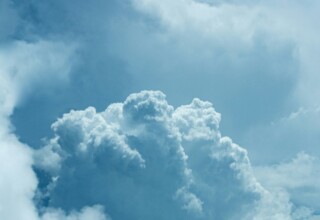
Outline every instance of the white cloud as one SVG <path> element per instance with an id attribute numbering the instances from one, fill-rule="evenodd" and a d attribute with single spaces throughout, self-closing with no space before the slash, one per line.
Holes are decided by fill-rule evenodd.
<path id="1" fill-rule="evenodd" d="M 60 148 L 57 144 L 55 139 L 53 139 L 45 146 L 40 149 L 33 152 L 33 157 L 36 164 L 34 165 L 38 167 L 43 170 L 44 170 L 53 174 L 58 172 L 59 171 L 61 167 L 60 168 L 62 158 L 61 157 L 61 152 L 59 152 Z"/>
<path id="2" fill-rule="evenodd" d="M 179 218 L 198 219 L 210 219 L 214 218 L 225 219 L 290 219 L 291 206 L 286 194 L 266 191 L 254 177 L 246 150 L 235 144 L 227 137 L 222 137 L 219 130 L 220 114 L 215 111 L 211 103 L 196 99 L 189 105 L 182 106 L 176 109 L 168 104 L 164 94 L 158 91 L 144 91 L 129 96 L 123 103 L 112 104 L 104 111 L 99 113 L 92 107 L 79 111 L 75 111 L 65 114 L 52 125 L 55 135 L 52 141 L 54 155 L 59 154 L 61 158 L 60 169 L 55 186 L 49 190 L 49 205 L 70 209 L 82 207 L 86 204 L 98 203 L 104 205 L 112 218 L 117 219 L 129 218 L 134 219 L 175 219 Z"/>
<path id="3" fill-rule="evenodd" d="M 56 42 L 42 41 L 30 43 L 20 41 L 2 47 L 0 54 L 0 63 L 1 67 L 0 74 L 0 166 L 0 219 L 30 220 L 56 220 L 60 219 L 73 220 L 89 220 L 93 219 L 104 220 L 108 219 L 104 215 L 101 206 L 86 207 L 78 213 L 74 211 L 69 215 L 65 215 L 61 210 L 53 209 L 49 211 L 45 211 L 43 217 L 39 217 L 38 211 L 34 203 L 34 199 L 37 188 L 38 181 L 32 167 L 34 154 L 32 149 L 28 146 L 21 143 L 15 135 L 9 119 L 14 109 L 30 92 L 45 86 L 52 86 L 52 83 L 61 83 L 67 80 L 70 69 L 72 65 L 71 58 L 75 48 L 73 45 L 67 46 L 63 43 Z M 41 161 L 41 167 L 48 167 L 48 164 L 56 163 L 59 158 L 52 156 L 50 161 Z M 32 129 L 32 124 L 29 128 Z"/>
<path id="4" fill-rule="evenodd" d="M 52 189 L 51 204 L 64 206 L 70 210 L 98 202 L 115 205 L 107 208 L 116 216 L 142 216 L 146 214 L 149 219 L 155 216 L 171 218 L 177 209 L 178 216 L 191 215 L 195 218 L 221 217 L 226 211 L 231 214 L 225 218 L 232 218 L 233 211 L 237 210 L 238 214 L 248 218 L 265 219 L 289 219 L 290 206 L 286 193 L 270 193 L 260 186 L 252 173 L 246 150 L 233 143 L 230 139 L 221 135 L 219 131 L 220 114 L 215 111 L 211 104 L 196 99 L 189 105 L 175 109 L 167 103 L 164 95 L 158 92 L 146 92 L 132 95 L 125 102 L 112 105 L 103 113 L 98 113 L 92 108 L 67 114 L 52 126 L 56 136 L 47 146 L 33 155 L 39 168 L 59 176 L 56 188 Z M 158 18 L 165 29 L 165 35 L 150 34 L 146 43 L 148 48 L 141 52 L 169 43 L 168 50 L 161 51 L 153 56 L 145 56 L 147 60 L 139 58 L 144 69 L 149 59 L 163 68 L 159 72 L 182 70 L 182 74 L 193 65 L 182 65 L 190 63 L 199 65 L 214 60 L 219 62 L 219 56 L 212 56 L 212 50 L 218 50 L 222 46 L 231 56 L 225 59 L 240 62 L 238 57 L 252 47 L 258 34 L 266 32 L 267 46 L 271 51 L 290 41 L 298 45 L 297 55 L 301 62 L 301 77 L 296 96 L 310 103 L 314 102 L 313 95 L 318 93 L 316 76 L 318 35 L 311 17 L 300 19 L 304 9 L 299 9 L 296 2 L 288 7 L 283 7 L 291 13 L 286 14 L 282 9 L 275 10 L 277 4 L 243 4 L 233 1 L 225 3 L 215 1 L 212 6 L 190 0 L 162 1 L 143 0 L 134 2 L 137 9 Z M 4 193 L 3 199 L 15 195 L 15 204 L 0 199 L 0 209 L 5 217 L 16 219 L 28 216 L 32 219 L 38 215 L 31 201 L 37 181 L 31 168 L 32 162 L 30 148 L 21 144 L 11 132 L 9 118 L 14 108 L 32 91 L 51 85 L 53 81 L 60 83 L 67 80 L 72 61 L 74 46 L 70 47 L 64 43 L 43 41 L 28 43 L 20 41 L 3 48 L 0 54 L 0 100 L 1 108 L 0 117 L 1 151 L 0 156 L 6 166 L 8 159 L 20 155 L 22 160 L 11 160 L 15 168 L 1 169 L 0 175 L 8 177 L 0 184 L 0 191 Z M 1 26 L 0 38 L 4 38 L 13 33 L 16 18 L 14 12 L 5 10 L 13 15 L 9 23 L 0 7 L 0 23 L 13 24 Z M 293 192 L 291 196 L 295 202 L 296 189 L 306 185 L 311 188 L 319 182 L 305 178 L 311 183 L 275 183 Z M 65 215 L 64 211 L 55 210 L 45 214 L 46 219 L 52 217 L 69 219 L 80 218 L 82 214 Z M 155 58 L 168 55 L 169 50 L 174 58 L 172 66 Z M 66 188 L 73 197 L 83 196 L 82 202 L 62 198 Z M 25 177 L 25 185 L 16 181 L 12 186 L 13 191 L 8 190 L 11 185 L 11 180 L 19 179 L 20 175 Z M 204 55 L 194 62 L 194 51 L 204 51 Z M 139 67 L 135 59 L 139 59 L 130 52 L 119 57 L 128 56 Z M 306 216 L 310 210 L 301 210 L 295 216 Z M 154 201 L 154 204 L 145 204 L 146 208 L 138 207 L 142 202 Z M 13 213 L 14 204 L 21 212 Z M 316 14 L 317 3 L 314 10 L 310 11 L 310 15 Z M 128 213 L 118 211 L 122 205 Z M 287 172 L 280 169 L 271 174 Z M 5 0 L 3 8 L 10 8 Z M 178 45 L 171 50 L 170 43 Z M 182 62 L 181 54 L 187 54 Z M 127 199 L 119 203 L 119 197 Z M 185 44 L 194 43 L 186 49 Z M 121 42 L 121 48 L 127 49 Z M 78 195 L 80 189 L 84 194 Z M 162 211 L 159 207 L 168 208 Z M 151 211 L 144 213 L 146 209 Z"/>
<path id="5" fill-rule="evenodd" d="M 73 64 L 73 55 L 77 45 L 62 43 L 64 42 L 57 42 L 43 41 L 44 40 L 32 43 L 28 43 L 23 41 L 17 41 L 1 47 L 0 58 L 1 71 L 0 74 L 2 99 L 1 102 L 7 107 L 0 109 L 7 112 L 4 114 L 11 114 L 13 108 L 27 95 L 36 89 L 34 88 L 41 89 L 47 87 L 54 86 L 54 84 L 66 82 L 68 79 L 71 67 Z"/>
<path id="6" fill-rule="evenodd" d="M 320 160 L 317 158 L 309 155 L 305 153 L 299 153 L 296 157 L 290 161 L 271 166 L 266 166 L 254 167 L 255 174 L 261 183 L 268 189 L 279 188 L 286 190 L 289 194 L 292 202 L 297 206 L 302 206 L 310 208 L 312 210 L 320 210 L 319 202 L 320 194 L 320 181 L 318 177 L 318 173 L 320 172 Z"/>
<path id="7" fill-rule="evenodd" d="M 66 215 L 64 211 L 60 209 L 56 210 L 57 209 L 50 209 L 46 210 L 45 214 L 41 217 L 41 220 L 109 220 L 109 218 L 104 214 L 103 207 L 96 205 L 97 206 L 88 207 L 84 207 L 81 211 L 77 212 L 73 211 L 68 215 Z"/>
<path id="8" fill-rule="evenodd" d="M 175 122 L 179 128 L 180 132 L 183 136 L 184 139 L 189 140 L 203 139 L 216 140 L 220 138 L 220 133 L 218 132 L 219 124 L 221 119 L 221 115 L 215 111 L 211 103 L 202 101 L 198 99 L 194 99 L 190 105 L 181 106 L 175 110 L 174 114 L 174 118 Z"/>
<path id="9" fill-rule="evenodd" d="M 36 210 L 32 201 L 37 184 L 37 179 L 31 167 L 32 163 L 32 152 L 28 147 L 20 143 L 13 134 L 0 132 L 0 195 L 1 193 L 0 202 L 0 215 L 1 219 L 15 219 L 20 220 L 27 219 L 33 220 L 37 219 L 37 215 Z"/>

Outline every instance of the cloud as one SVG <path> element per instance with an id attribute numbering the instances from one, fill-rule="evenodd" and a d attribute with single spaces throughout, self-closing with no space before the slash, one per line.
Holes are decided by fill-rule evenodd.
<path id="1" fill-rule="evenodd" d="M 285 37 L 272 29 L 274 20 L 266 11 L 264 5 L 256 4 L 229 3 L 212 6 L 194 1 L 138 1 L 133 1 L 134 9 L 142 15 L 141 19 L 119 20 L 123 24 L 116 28 L 114 26 L 110 35 L 113 40 L 112 53 L 121 58 L 127 63 L 129 72 L 138 84 L 136 90 L 147 89 L 159 89 L 167 94 L 173 105 L 177 106 L 182 104 L 194 97 L 200 97 L 214 102 L 216 107 L 224 113 L 225 119 L 221 126 L 231 132 L 234 138 L 238 138 L 240 133 L 254 125 L 268 122 L 275 117 L 280 117 L 287 106 L 287 102 L 295 88 L 299 71 L 299 61 L 296 55 L 296 42 L 291 38 Z"/>
<path id="2" fill-rule="evenodd" d="M 280 118 L 301 106 L 308 109 L 318 105 L 318 101 L 314 95 L 319 93 L 318 79 L 319 59 L 319 32 L 315 21 L 320 8 L 318 2 L 280 1 L 191 1 L 187 0 L 171 1 L 135 0 L 133 5 L 140 12 L 151 18 L 151 26 L 157 26 L 156 31 L 145 32 L 158 43 L 152 44 L 149 40 L 145 41 L 147 45 L 143 54 L 152 54 L 139 63 L 137 56 L 133 56 L 126 58 L 133 68 L 137 66 L 143 72 L 156 72 L 160 69 L 161 73 L 159 77 L 150 76 L 153 88 L 161 88 L 171 97 L 180 97 L 176 100 L 183 100 L 189 93 L 194 93 L 198 96 L 214 101 L 216 107 L 224 114 L 225 118 L 222 124 L 222 130 L 226 131 L 236 140 L 246 146 L 250 145 L 250 151 L 257 151 L 251 157 L 256 161 L 261 161 L 260 154 L 264 162 L 275 162 L 275 159 L 284 159 L 285 155 L 294 156 L 297 151 L 289 152 L 287 143 L 291 139 L 298 139 L 296 135 L 289 134 L 292 138 L 283 138 L 279 157 L 273 157 L 272 144 L 266 144 L 262 147 L 254 142 L 255 136 L 250 134 L 251 142 L 243 141 L 243 136 L 249 130 L 254 131 L 267 124 Z M 319 143 L 318 139 L 311 137 L 316 143 L 305 143 L 305 148 L 311 148 L 315 151 L 314 145 Z M 171 79 L 166 82 L 164 73 L 169 73 Z M 305 138 L 300 138 L 296 143 L 289 143 L 295 146 Z M 281 138 L 280 132 L 270 137 Z M 302 122 L 298 127 L 306 127 Z M 152 64 L 149 69 L 145 63 Z M 269 141 L 262 138 L 259 142 Z M 157 54 L 152 58 L 155 50 Z M 311 135 L 317 132 L 311 131 Z M 272 129 L 277 130 L 274 125 Z M 293 129 L 289 128 L 288 133 Z"/>
<path id="3" fill-rule="evenodd" d="M 74 72 L 77 77 L 72 78 L 70 87 L 52 95 L 39 97 L 34 95 L 32 100 L 19 109 L 13 117 L 19 134 L 26 142 L 40 145 L 37 141 L 49 133 L 49 126 L 57 115 L 72 108 L 81 109 L 91 104 L 101 111 L 106 103 L 118 101 L 132 91 L 147 89 L 160 89 L 168 95 L 172 104 L 177 106 L 194 97 L 200 97 L 214 102 L 219 111 L 223 112 L 225 117 L 221 127 L 236 140 L 240 140 L 241 136 L 247 129 L 267 123 L 288 113 L 293 108 L 307 102 L 311 105 L 315 102 L 312 95 L 318 92 L 316 69 L 318 65 L 317 52 L 318 38 L 316 18 L 319 4 L 314 2 L 282 1 L 193 1 L 189 0 L 167 1 L 138 0 L 121 2 L 117 1 L 102 2 L 98 0 L 89 3 L 85 1 L 69 2 L 57 1 L 53 3 L 34 1 L 28 2 L 16 1 L 6 8 L 15 9 L 23 23 L 14 37 L 31 39 L 50 37 L 56 39 L 81 42 L 81 48 L 78 52 L 81 64 Z M 36 125 L 33 131 L 26 128 L 24 121 L 31 117 Z M 35 117 L 31 116 L 35 105 L 40 105 L 43 110 Z"/>
<path id="4" fill-rule="evenodd" d="M 287 162 L 283 162 L 276 165 L 270 166 L 259 166 L 254 168 L 254 172 L 258 179 L 265 187 L 269 189 L 276 188 L 281 188 L 285 190 L 289 193 L 292 202 L 297 206 L 307 207 L 312 210 L 316 211 L 320 210 L 319 201 L 319 196 L 320 187 L 319 178 L 317 178 L 317 173 L 319 173 L 320 166 L 320 162 L 319 158 L 309 155 L 305 153 L 301 152 L 293 159 Z"/>
<path id="5" fill-rule="evenodd" d="M 207 4 L 196 1 L 164 1 L 160 3 L 156 1 L 94 1 L 89 3 L 85 1 L 59 1 L 54 2 L 16 1 L 12 6 L 24 22 L 17 34 L 19 38 L 52 38 L 69 42 L 75 40 L 82 46 L 77 50 L 79 65 L 73 71 L 73 76 L 68 87 L 45 95 L 34 94 L 30 100 L 18 109 L 13 117 L 13 122 L 17 128 L 17 132 L 28 144 L 38 146 L 42 137 L 49 134 L 49 126 L 56 117 L 71 108 L 82 109 L 92 104 L 100 111 L 106 105 L 120 100 L 133 91 L 148 89 L 159 89 L 165 92 L 173 105 L 178 106 L 196 96 L 207 100 L 214 101 L 215 105 L 226 116 L 221 127 L 238 140 L 238 134 L 255 124 L 265 123 L 281 115 L 296 85 L 299 68 L 297 56 L 297 46 L 295 41 L 282 35 L 291 25 L 282 25 L 281 33 L 269 29 L 276 26 L 274 22 L 282 19 L 273 19 L 274 15 L 265 8 L 272 10 L 277 4 L 263 4 L 252 1 L 219 1 L 219 4 Z M 31 132 L 24 122 L 31 119 L 37 125 Z M 36 105 L 41 105 L 42 110 L 37 116 L 31 116 Z M 176 25 L 170 26 L 170 21 Z"/>
<path id="6" fill-rule="evenodd" d="M 29 43 L 22 41 L 16 41 L 7 45 L 3 45 L 0 54 L 0 63 L 2 67 L 0 76 L 1 84 L 2 102 L 4 106 L 1 110 L 3 114 L 10 115 L 16 105 L 35 88 L 42 90 L 41 89 L 52 86 L 57 82 L 62 83 L 68 80 L 69 75 L 72 64 L 72 56 L 75 49 L 75 45 L 71 45 L 67 46 L 65 43 L 61 42 L 40 41 L 33 43 Z"/>
<path id="7" fill-rule="evenodd" d="M 122 3 L 118 1 L 70 2 L 63 1 L 47 2 L 32 1 L 26 2 L 3 0 L 0 4 L 0 38 L 1 42 L 0 63 L 2 67 L 0 74 L 0 128 L 2 151 L 0 155 L 4 161 L 21 154 L 21 162 L 13 160 L 13 173 L 0 170 L 8 181 L 1 182 L 1 192 L 9 192 L 10 180 L 25 176 L 25 185 L 12 184 L 14 191 L 19 193 L 17 203 L 25 216 L 55 216 L 61 218 L 80 218 L 82 214 L 72 210 L 94 210 L 94 214 L 103 212 L 93 204 L 100 203 L 116 218 L 136 216 L 140 219 L 153 214 L 170 219 L 173 213 L 181 217 L 200 218 L 219 217 L 232 218 L 235 210 L 244 218 L 267 219 L 288 219 L 291 207 L 288 201 L 292 196 L 285 192 L 268 191 L 255 180 L 246 151 L 234 143 L 230 138 L 222 136 L 219 130 L 220 116 L 209 103 L 196 99 L 189 105 L 174 108 L 167 104 L 164 94 L 148 92 L 132 95 L 123 103 L 110 105 L 104 113 L 98 112 L 109 102 L 119 100 L 121 95 L 133 89 L 164 89 L 175 106 L 192 97 L 198 96 L 215 101 L 215 105 L 226 117 L 228 134 L 236 139 L 247 129 L 279 117 L 291 103 L 314 105 L 314 95 L 319 92 L 317 82 L 318 34 L 316 21 L 319 3 L 306 2 L 270 1 L 266 3 L 251 1 L 193 1 L 189 0 L 167 1 L 138 0 Z M 16 107 L 20 105 L 20 125 L 23 124 L 29 144 L 47 133 L 45 128 L 58 114 L 71 108 L 83 108 L 90 104 L 98 107 L 69 113 L 52 125 L 55 137 L 48 141 L 45 147 L 35 153 L 15 137 L 9 118 Z M 59 90 L 58 95 L 39 95 L 72 79 L 68 89 Z M 23 218 L 13 211 L 13 204 L 0 201 L 5 208 L 7 217 L 16 219 Z M 293 215 L 302 217 L 314 213 L 311 208 L 295 210 Z M 289 122 L 282 127 L 299 131 L 303 121 L 298 123 Z M 295 135 L 291 140 L 296 144 L 307 144 L 305 136 Z M 35 209 L 47 205 L 52 206 L 48 213 L 40 213 Z M 82 64 L 73 69 L 75 50 Z M 32 168 L 32 159 L 36 160 L 38 183 Z M 288 147 L 281 152 L 276 154 L 290 157 Z M 316 131 L 311 127 L 311 138 L 317 142 Z M 267 153 L 262 156 L 273 154 L 269 146 L 263 148 Z M 61 196 L 69 193 L 73 197 L 63 200 Z M 27 96 L 35 98 L 28 103 L 24 103 Z M 278 132 L 274 129 L 268 137 L 272 137 Z M 148 212 L 138 204 L 146 204 Z M 34 196 L 39 205 L 31 201 Z M 130 80 L 130 88 L 124 86 Z M 254 140 L 251 146 L 259 146 Z M 119 197 L 126 199 L 120 203 Z M 122 213 L 123 207 L 128 212 Z"/>
<path id="8" fill-rule="evenodd" d="M 1 127 L 0 138 L 0 174 L 1 178 L 0 183 L 0 192 L 1 196 L 0 201 L 0 217 L 3 219 L 31 219 L 29 220 L 37 219 L 37 215 L 36 210 L 32 201 L 35 190 L 37 186 L 37 179 L 31 167 L 32 165 L 32 152 L 28 147 L 20 143 L 14 135 L 3 131 Z"/>
<path id="9" fill-rule="evenodd" d="M 46 210 L 45 214 L 42 216 L 41 220 L 109 220 L 109 218 L 105 216 L 103 212 L 103 208 L 101 206 L 95 205 L 97 206 L 88 207 L 84 207 L 81 211 L 77 212 L 73 211 L 68 215 L 66 215 L 64 211 L 60 209 L 56 210 L 52 209 Z"/>
<path id="10" fill-rule="evenodd" d="M 16 128 L 16 134 L 20 136 L 21 140 L 33 147 L 38 147 L 42 144 L 41 139 L 50 134 L 50 125 L 59 115 L 73 108 L 80 109 L 93 104 L 98 109 L 105 108 L 106 103 L 114 102 L 120 97 L 125 97 L 126 94 L 130 93 L 132 82 L 131 76 L 127 74 L 126 63 L 118 57 L 110 55 L 114 41 L 109 39 L 111 34 L 109 28 L 113 24 L 118 25 L 119 10 L 127 4 L 117 1 L 103 1 L 97 0 L 90 2 L 81 0 L 79 1 L 65 1 L 59 0 L 52 2 L 28 1 L 12 1 L 11 8 L 19 18 L 18 23 L 13 35 L 10 39 L 16 39 L 29 42 L 45 41 L 55 42 L 57 56 L 55 58 L 57 62 L 68 55 L 73 46 L 73 55 L 70 60 L 66 60 L 66 64 L 72 63 L 72 69 L 67 65 L 60 69 L 55 69 L 55 74 L 63 76 L 63 72 L 69 72 L 68 84 L 60 82 L 58 86 L 50 83 L 38 88 L 38 90 L 30 93 L 28 101 L 21 104 L 16 108 L 12 118 L 12 122 Z M 35 124 L 33 129 L 27 128 L 29 123 Z M 36 110 L 38 114 L 32 114 Z"/>
<path id="11" fill-rule="evenodd" d="M 52 125 L 54 136 L 44 148 L 47 156 L 51 157 L 49 153 L 60 156 L 59 163 L 54 162 L 49 167 L 57 166 L 54 173 L 49 169 L 43 169 L 43 163 L 38 160 L 38 175 L 44 172 L 55 180 L 42 183 L 43 187 L 39 189 L 40 193 L 50 195 L 42 199 L 47 200 L 47 205 L 51 207 L 61 207 L 67 210 L 78 209 L 84 205 L 97 203 L 102 204 L 113 219 L 175 219 L 179 218 L 188 219 L 282 219 L 290 219 L 291 206 L 285 194 L 277 193 L 272 193 L 264 189 L 254 177 L 246 150 L 233 143 L 230 138 L 222 136 L 219 130 L 220 114 L 216 112 L 211 103 L 195 99 L 188 105 L 181 106 L 175 109 L 167 103 L 165 95 L 158 91 L 143 91 L 139 93 L 131 94 L 124 102 L 109 105 L 105 111 L 97 112 L 93 107 L 65 114 Z"/>
<path id="12" fill-rule="evenodd" d="M 72 65 L 71 58 L 73 56 L 75 45 L 67 45 L 61 42 L 41 41 L 30 43 L 22 41 L 15 41 L 5 45 L 1 45 L 2 49 L 0 53 L 0 63 L 2 67 L 0 74 L 0 103 L 1 107 L 0 112 L 0 174 L 1 178 L 0 183 L 0 215 L 1 219 L 34 220 L 56 220 L 60 219 L 73 220 L 89 220 L 93 218 L 101 220 L 107 220 L 100 206 L 87 207 L 78 213 L 74 211 L 69 215 L 65 215 L 62 210 L 54 209 L 46 210 L 40 215 L 34 202 L 35 197 L 38 184 L 38 180 L 32 167 L 34 154 L 33 150 L 25 144 L 21 143 L 13 132 L 13 128 L 11 124 L 10 119 L 15 107 L 25 100 L 32 91 L 45 87 L 54 86 L 55 83 L 62 83 L 68 80 L 70 69 Z"/>
<path id="13" fill-rule="evenodd" d="M 190 0 L 166 1 L 159 2 L 152 0 L 133 0 L 134 5 L 139 10 L 152 16 L 157 17 L 164 26 L 173 32 L 192 32 L 198 35 L 204 34 L 205 38 L 209 36 L 220 42 L 226 41 L 230 42 L 233 46 L 237 46 L 233 43 L 237 40 L 249 43 L 251 41 L 257 26 L 261 25 L 261 21 L 263 21 L 261 10 L 258 4 L 250 7 L 244 4 L 235 4 L 229 3 L 213 6 L 197 1 Z M 234 39 L 236 35 L 238 39 Z M 225 47 L 229 46 L 224 44 Z M 227 37 L 224 39 L 221 37 Z"/>

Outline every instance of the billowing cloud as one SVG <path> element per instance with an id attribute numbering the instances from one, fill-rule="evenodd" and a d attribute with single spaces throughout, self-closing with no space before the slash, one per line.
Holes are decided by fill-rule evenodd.
<path id="1" fill-rule="evenodd" d="M 291 206 L 285 194 L 279 193 L 271 193 L 264 189 L 254 177 L 246 150 L 233 143 L 230 138 L 222 136 L 219 130 L 220 114 L 216 112 L 211 103 L 195 99 L 188 105 L 181 106 L 175 109 L 167 103 L 165 95 L 158 91 L 144 91 L 139 93 L 131 94 L 124 102 L 109 105 L 105 111 L 99 113 L 92 107 L 78 111 L 71 111 L 51 125 L 55 135 L 44 148 L 39 151 L 43 160 L 54 161 L 44 165 L 42 161 L 36 160 L 36 167 L 39 163 L 37 174 L 53 176 L 43 181 L 39 193 L 43 195 L 42 202 L 51 207 L 61 207 L 67 210 L 78 209 L 87 204 L 101 203 L 113 219 L 235 219 L 290 219 Z M 60 156 L 60 160 L 51 160 L 52 155 Z"/>

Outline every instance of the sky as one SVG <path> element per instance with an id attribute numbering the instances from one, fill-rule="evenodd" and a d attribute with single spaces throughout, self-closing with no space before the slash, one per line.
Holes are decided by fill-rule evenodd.
<path id="1" fill-rule="evenodd" d="M 308 0 L 266 0 L 103 0 L 54 0 L 0 0 L 0 220 L 125 220 L 176 219 L 199 220 L 320 220 L 320 89 L 320 43 L 318 21 L 320 2 Z"/>

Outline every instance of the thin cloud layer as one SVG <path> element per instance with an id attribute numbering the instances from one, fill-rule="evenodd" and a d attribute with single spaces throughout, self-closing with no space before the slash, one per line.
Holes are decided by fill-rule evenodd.
<path id="1" fill-rule="evenodd" d="M 158 91 L 144 91 L 139 93 L 131 94 L 123 103 L 111 104 L 104 112 L 98 112 L 92 107 L 79 111 L 72 111 L 56 121 L 52 126 L 55 135 L 44 148 L 38 151 L 45 160 L 53 155 L 59 155 L 61 159 L 45 166 L 40 160 L 37 175 L 44 175 L 43 172 L 51 175 L 39 190 L 40 197 L 38 201 L 46 202 L 49 207 L 61 207 L 67 210 L 97 203 L 103 205 L 112 219 L 222 219 L 290 219 L 291 206 L 285 194 L 271 193 L 264 189 L 254 177 L 246 150 L 233 143 L 230 138 L 222 136 L 219 130 L 220 114 L 215 111 L 211 103 L 195 99 L 189 105 L 181 106 L 175 109 L 167 103 L 165 95 Z"/>

